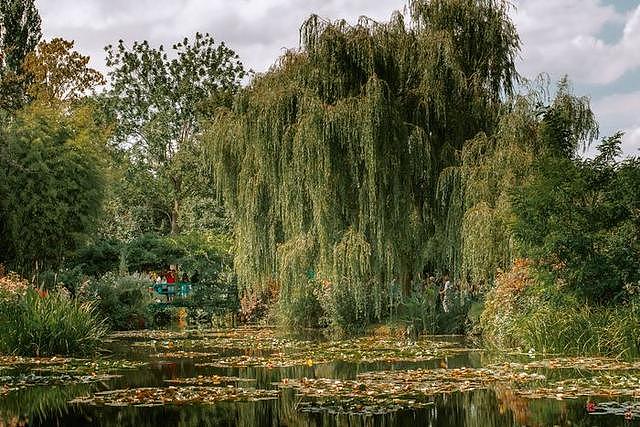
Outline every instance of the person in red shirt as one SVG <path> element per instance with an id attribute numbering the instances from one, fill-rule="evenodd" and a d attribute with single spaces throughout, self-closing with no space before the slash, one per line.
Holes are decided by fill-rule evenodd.
<path id="1" fill-rule="evenodd" d="M 167 301 L 169 302 L 173 300 L 173 297 L 175 293 L 176 274 L 175 270 L 171 269 L 167 274 L 167 282 L 168 286 L 167 293 Z"/>
<path id="2" fill-rule="evenodd" d="M 170 270 L 167 274 L 167 283 L 170 284 L 175 284 L 176 280 L 176 275 L 174 270 Z"/>

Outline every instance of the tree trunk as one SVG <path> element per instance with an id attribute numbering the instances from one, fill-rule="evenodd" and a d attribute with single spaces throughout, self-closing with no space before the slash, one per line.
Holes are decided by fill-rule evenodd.
<path id="1" fill-rule="evenodd" d="M 412 275 L 408 273 L 404 273 L 401 278 L 403 296 L 408 297 L 411 293 L 411 281 Z"/>
<path id="2" fill-rule="evenodd" d="M 173 176 L 171 179 L 173 184 L 174 189 L 173 202 L 173 206 L 171 212 L 171 234 L 176 236 L 179 232 L 179 224 L 178 224 L 180 204 L 181 184 L 181 177 L 177 176 Z"/>
<path id="3" fill-rule="evenodd" d="M 171 234 L 176 236 L 179 232 L 178 218 L 179 212 L 179 202 L 177 198 L 175 198 L 171 212 Z"/>

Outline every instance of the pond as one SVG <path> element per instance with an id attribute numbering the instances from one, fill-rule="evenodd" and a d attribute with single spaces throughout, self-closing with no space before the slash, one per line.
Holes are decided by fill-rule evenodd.
<path id="1" fill-rule="evenodd" d="M 100 359 L 30 358 L 0 356 L 0 426 L 120 426 L 124 425 L 147 426 L 172 425 L 181 426 L 237 425 L 248 426 L 524 426 L 624 426 L 640 424 L 640 362 L 623 362 L 602 358 L 569 358 L 520 354 L 497 354 L 476 348 L 462 338 L 438 336 L 422 338 L 416 341 L 400 338 L 370 336 L 337 341 L 324 340 L 315 333 L 293 337 L 269 328 L 245 328 L 223 330 L 141 331 L 115 333 L 105 343 L 105 351 Z"/>

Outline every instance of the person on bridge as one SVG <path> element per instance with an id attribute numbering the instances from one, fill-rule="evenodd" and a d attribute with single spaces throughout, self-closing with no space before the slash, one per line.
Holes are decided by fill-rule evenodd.
<path id="1" fill-rule="evenodd" d="M 167 302 L 169 302 L 173 301 L 173 298 L 175 294 L 176 280 L 176 273 L 174 269 L 172 267 L 167 274 Z"/>

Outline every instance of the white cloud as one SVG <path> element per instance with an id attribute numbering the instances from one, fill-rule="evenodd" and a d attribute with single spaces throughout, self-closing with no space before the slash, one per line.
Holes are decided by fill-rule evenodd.
<path id="1" fill-rule="evenodd" d="M 611 123 L 619 122 L 626 123 L 640 118 L 640 90 L 631 92 L 614 94 L 606 96 L 593 103 L 592 108 L 599 118 L 606 119 Z"/>
<path id="2" fill-rule="evenodd" d="M 599 122 L 603 124 L 601 133 L 604 137 L 612 134 L 617 131 L 623 131 L 625 134 L 623 141 L 622 147 L 625 154 L 639 155 L 638 149 L 640 149 L 640 90 L 626 93 L 621 93 L 609 95 L 593 103 L 592 108 Z"/>
<path id="3" fill-rule="evenodd" d="M 151 33 L 160 38 L 175 37 L 175 28 L 180 28 L 185 35 L 196 31 L 209 32 L 219 39 L 228 41 L 230 46 L 238 51 L 248 66 L 258 71 L 265 71 L 283 53 L 283 49 L 297 47 L 299 37 L 298 30 L 303 21 L 313 13 L 329 19 L 344 18 L 351 22 L 355 22 L 359 16 L 364 15 L 380 20 L 387 20 L 394 10 L 402 7 L 402 0 L 381 0 L 374 2 L 364 0 L 344 1 L 309 0 L 304 2 L 292 0 L 239 0 L 232 2 L 201 0 L 190 0 L 172 20 L 171 25 L 154 28 Z"/>
<path id="4" fill-rule="evenodd" d="M 638 123 L 635 128 L 627 129 L 624 136 L 622 146 L 624 152 L 631 155 L 640 156 L 640 123 Z"/>
<path id="5" fill-rule="evenodd" d="M 198 31 L 211 33 L 218 41 L 224 41 L 239 54 L 245 66 L 259 72 L 267 69 L 283 53 L 283 49 L 298 47 L 298 29 L 305 18 L 314 13 L 333 20 L 343 18 L 353 23 L 362 15 L 385 22 L 394 10 L 404 8 L 407 0 L 122 0 L 35 0 L 43 19 L 43 31 L 46 39 L 58 36 L 75 40 L 77 50 L 92 57 L 91 66 L 105 72 L 103 47 L 122 39 L 129 43 L 135 40 L 149 40 L 153 45 L 163 44 L 168 45 Z M 625 15 L 600 0 L 513 0 L 517 3 L 512 16 L 520 34 L 523 48 L 519 68 L 525 76 L 533 77 L 542 72 L 549 72 L 554 79 L 566 74 L 579 85 L 592 84 L 606 86 L 627 72 L 640 68 L 640 5 Z M 618 130 L 626 130 L 625 147 L 638 147 L 640 123 L 640 92 L 612 94 L 595 102 L 593 107 L 600 121 L 603 136 Z M 620 32 L 620 39 L 614 42 L 605 42 L 601 37 L 603 30 L 611 31 L 616 25 Z"/>
<path id="6" fill-rule="evenodd" d="M 513 17 L 521 36 L 523 47 L 521 69 L 525 75 L 532 77 L 541 72 L 548 72 L 555 76 L 567 74 L 578 83 L 605 84 L 615 81 L 625 73 L 640 67 L 640 5 L 633 11 L 626 15 L 619 14 L 611 5 L 604 5 L 598 0 L 520 0 Z M 598 36 L 607 24 L 619 24 L 624 26 L 622 36 L 617 42 L 608 44 Z"/>
<path id="7" fill-rule="evenodd" d="M 131 1 L 127 0 L 114 0 L 107 2 L 91 0 L 82 1 L 74 0 L 35 0 L 43 19 L 45 30 L 51 31 L 75 29 L 94 30 L 103 30 L 120 27 L 131 24 L 142 25 L 157 23 L 173 16 L 180 11 L 184 4 L 184 0 L 168 2 L 164 1 L 144 0 Z"/>
<path id="8" fill-rule="evenodd" d="M 104 54 L 101 48 L 120 39 L 130 43 L 134 40 L 148 40 L 153 44 L 170 44 L 198 31 L 211 33 L 219 42 L 223 40 L 238 53 L 247 67 L 259 71 L 265 71 L 283 52 L 283 48 L 294 48 L 298 46 L 298 30 L 303 21 L 313 13 L 331 19 L 345 18 L 354 23 L 360 15 L 365 15 L 378 20 L 387 20 L 393 11 L 403 7 L 405 0 L 379 0 L 374 2 L 366 0 L 341 1 L 337 0 L 236 0 L 232 1 L 218 0 L 36 0 L 43 19 L 43 28 L 46 39 L 59 36 L 77 41 L 77 49 L 91 56 L 93 66 L 104 71 Z"/>

